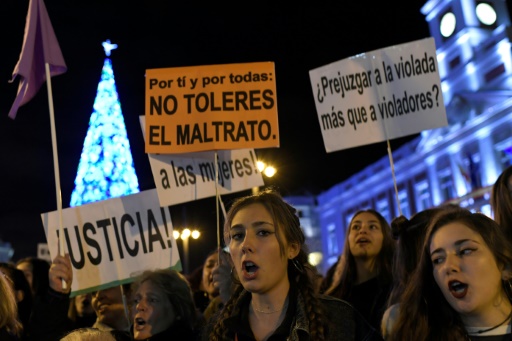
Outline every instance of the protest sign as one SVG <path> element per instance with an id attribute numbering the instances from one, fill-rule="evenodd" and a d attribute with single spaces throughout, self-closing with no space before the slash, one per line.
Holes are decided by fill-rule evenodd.
<path id="1" fill-rule="evenodd" d="M 146 70 L 146 98 L 145 111 L 146 123 L 145 136 L 145 153 L 185 153 L 214 150 L 279 147 L 279 133 L 277 111 L 277 101 L 274 62 L 259 62 L 258 63 L 232 64 L 154 69 Z"/>
<path id="2" fill-rule="evenodd" d="M 392 139 L 447 125 L 446 110 L 444 104 L 440 81 L 435 44 L 433 37 L 360 54 L 310 71 L 310 77 L 317 113 L 326 151 L 330 152 Z"/>
<path id="3" fill-rule="evenodd" d="M 161 205 L 173 205 L 213 196 L 217 194 L 222 195 L 250 189 L 264 185 L 262 176 L 256 165 L 256 156 L 253 149 L 241 149 L 239 150 L 223 150 L 216 152 L 201 152 L 182 154 L 148 154 L 153 176 Z M 144 133 L 145 116 L 140 116 L 141 127 Z M 218 173 L 218 189 L 216 187 L 215 174 Z M 215 162 L 215 153 L 217 153 L 217 166 Z"/>
<path id="4" fill-rule="evenodd" d="M 173 234 L 170 207 L 160 206 L 156 189 L 152 189 L 135 194 L 83 205 L 62 210 L 65 253 L 69 253 L 73 269 L 72 296 L 133 281 L 135 276 L 148 269 L 173 268 L 181 272 L 181 265 L 179 254 Z M 59 214 L 55 211 L 41 215 L 52 260 L 58 254 Z"/>
<path id="5" fill-rule="evenodd" d="M 199 152 L 186 154 L 148 154 L 151 167 L 161 205 L 173 205 L 209 197 L 216 196 L 215 181 L 215 157 L 214 152 Z M 218 151 L 218 193 L 222 195 L 250 189 L 264 185 L 261 174 L 257 169 L 255 155 L 253 150 L 242 149 L 244 150 Z"/>

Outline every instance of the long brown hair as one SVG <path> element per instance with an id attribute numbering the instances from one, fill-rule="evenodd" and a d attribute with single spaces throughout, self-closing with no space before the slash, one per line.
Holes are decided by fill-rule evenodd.
<path id="1" fill-rule="evenodd" d="M 412 274 L 416 268 L 420 258 L 427 230 L 431 222 L 440 214 L 449 210 L 456 210 L 461 208 L 454 205 L 447 205 L 426 209 L 419 212 L 412 216 L 410 220 L 403 216 L 400 216 L 392 220 L 391 225 L 393 236 L 397 241 L 393 262 L 393 274 L 394 284 L 388 302 L 388 306 L 398 303 L 402 294 L 410 280 Z"/>
<path id="2" fill-rule="evenodd" d="M 312 340 L 324 340 L 324 322 L 321 318 L 323 313 L 321 306 L 316 296 L 311 274 L 317 272 L 308 263 L 308 254 L 303 231 L 300 225 L 297 210 L 285 201 L 275 189 L 267 189 L 256 194 L 240 198 L 234 201 L 227 214 L 224 226 L 224 238 L 227 246 L 230 242 L 229 231 L 235 215 L 241 210 L 249 205 L 257 203 L 263 205 L 273 218 L 273 222 L 276 229 L 276 236 L 283 256 L 285 249 L 283 239 L 290 243 L 297 243 L 300 247 L 299 254 L 292 260 L 288 260 L 288 276 L 291 286 L 295 286 L 299 294 L 303 297 L 309 323 L 310 336 Z M 233 294 L 216 321 L 209 336 L 209 340 L 221 340 L 226 336 L 227 330 L 223 320 L 236 313 L 237 304 L 244 291 L 243 287 L 239 285 Z"/>
<path id="3" fill-rule="evenodd" d="M 508 239 L 512 242 L 512 188 L 509 188 L 509 180 L 512 176 L 512 166 L 508 166 L 500 175 L 492 187 L 492 193 L 490 201 L 495 221 L 500 225 Z"/>
<path id="4" fill-rule="evenodd" d="M 499 266 L 512 265 L 512 258 L 511 254 L 512 246 L 505 237 L 500 227 L 495 221 L 481 213 L 474 213 L 462 208 L 456 211 L 443 213 L 429 226 L 422 249 L 421 257 L 417 267 L 403 294 L 399 307 L 399 315 L 394 326 L 391 331 L 390 339 L 400 341 L 412 340 L 419 341 L 433 340 L 454 341 L 465 339 L 466 333 L 459 315 L 449 304 L 444 297 L 433 276 L 433 267 L 430 255 L 430 245 L 433 234 L 442 227 L 450 223 L 458 222 L 477 232 L 482 238 L 494 256 Z M 508 297 L 512 297 L 507 283 L 503 282 L 503 287 Z"/>
<path id="5" fill-rule="evenodd" d="M 380 213 L 373 209 L 366 209 L 358 211 L 354 214 L 346 231 L 343 255 L 346 261 L 346 263 L 342 271 L 340 282 L 330 294 L 335 297 L 343 299 L 346 299 L 350 293 L 353 286 L 357 281 L 357 272 L 355 259 L 350 250 L 348 238 L 353 220 L 361 213 L 369 213 L 375 216 L 380 223 L 383 236 L 382 246 L 376 260 L 376 265 L 378 269 L 378 278 L 381 283 L 392 283 L 392 263 L 395 246 L 395 242 L 392 236 L 390 225 Z"/>

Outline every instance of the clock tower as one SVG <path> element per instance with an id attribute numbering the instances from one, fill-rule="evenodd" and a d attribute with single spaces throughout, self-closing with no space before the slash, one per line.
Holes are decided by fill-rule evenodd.
<path id="1" fill-rule="evenodd" d="M 505 0 L 430 0 L 421 9 L 429 26 L 430 32 L 435 41 L 437 50 L 440 77 L 442 82 L 445 103 L 449 103 L 454 95 L 461 91 L 468 91 L 472 92 L 480 90 L 502 88 L 499 84 L 501 80 L 505 81 L 506 76 L 510 71 L 511 66 L 505 63 L 510 57 L 504 58 L 503 53 L 510 55 L 509 38 L 511 34 L 509 12 Z M 510 84 L 506 84 L 505 88 L 510 89 Z"/>

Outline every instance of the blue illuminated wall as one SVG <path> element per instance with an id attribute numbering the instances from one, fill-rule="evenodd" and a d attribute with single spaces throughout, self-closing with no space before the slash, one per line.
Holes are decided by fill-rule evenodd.
<path id="1" fill-rule="evenodd" d="M 111 60 L 106 57 L 103 67 L 93 107 L 93 112 L 90 118 L 88 131 L 86 135 L 75 181 L 75 187 L 72 193 L 70 205 L 72 207 L 84 204 L 132 194 L 139 192 L 139 185 L 134 166 L 129 142 L 116 87 Z"/>

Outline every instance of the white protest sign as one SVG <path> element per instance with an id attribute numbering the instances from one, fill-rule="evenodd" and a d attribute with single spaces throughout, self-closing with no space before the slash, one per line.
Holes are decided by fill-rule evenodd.
<path id="1" fill-rule="evenodd" d="M 236 150 L 225 150 L 217 151 L 217 171 L 215 163 L 215 152 L 199 152 L 183 154 L 148 154 L 154 180 L 161 205 L 173 205 L 216 196 L 215 179 L 218 171 L 218 193 L 222 195 L 250 189 L 264 185 L 263 178 L 256 165 L 256 156 L 253 149 L 238 149 Z M 143 131 L 145 117 L 141 115 L 140 120 Z"/>
<path id="2" fill-rule="evenodd" d="M 73 268 L 72 296 L 133 281 L 135 276 L 148 269 L 173 268 L 181 272 L 181 264 L 178 251 L 174 237 L 169 207 L 160 207 L 156 188 L 135 194 L 79 206 L 62 210 L 63 227 L 65 250 L 70 256 Z M 59 213 L 55 211 L 41 214 L 52 260 L 58 253 Z"/>
<path id="3" fill-rule="evenodd" d="M 351 57 L 310 71 L 310 77 L 317 113 L 326 151 L 330 152 L 388 140 L 447 125 L 446 111 L 442 95 L 434 38 L 425 39 L 369 52 Z"/>

